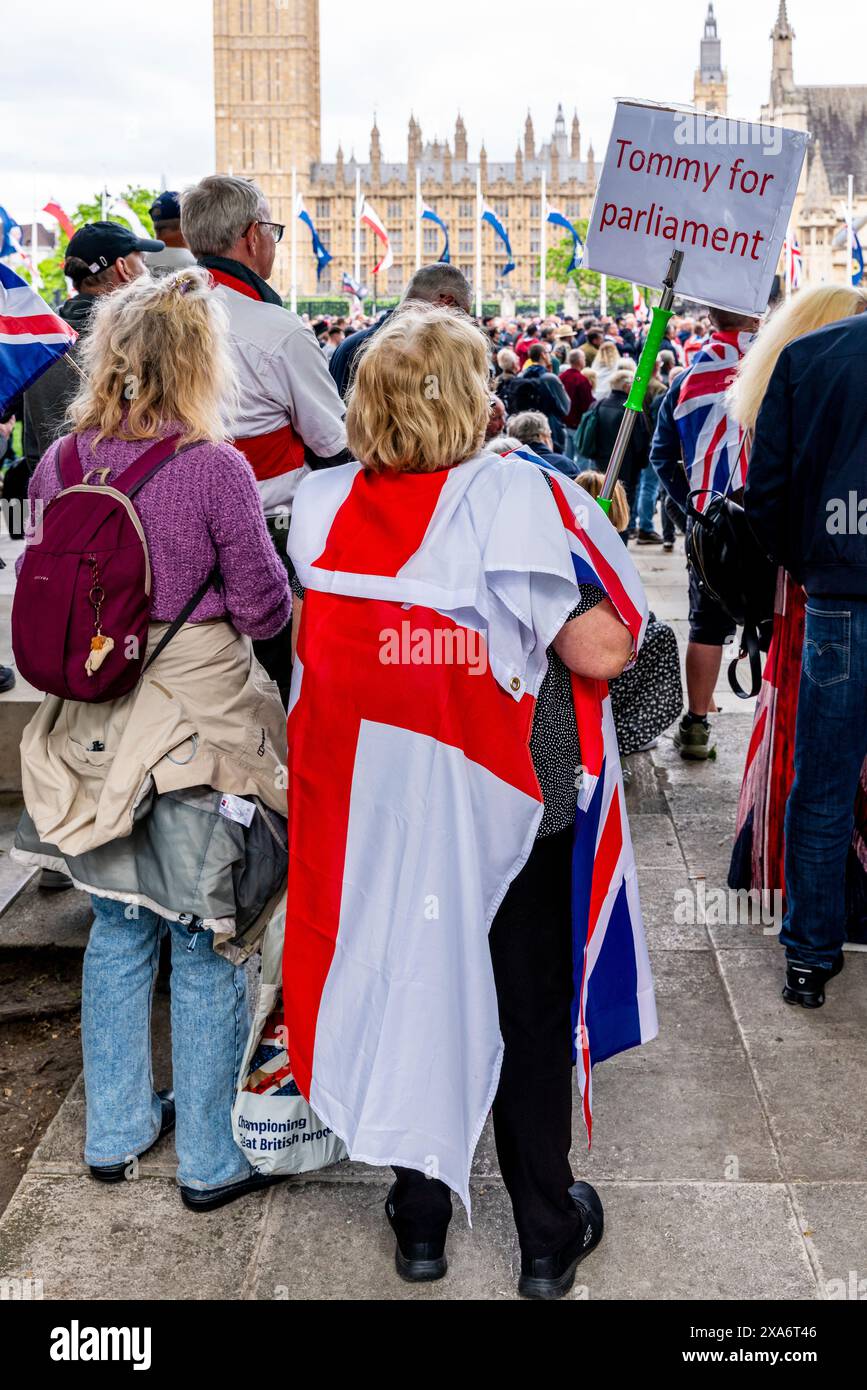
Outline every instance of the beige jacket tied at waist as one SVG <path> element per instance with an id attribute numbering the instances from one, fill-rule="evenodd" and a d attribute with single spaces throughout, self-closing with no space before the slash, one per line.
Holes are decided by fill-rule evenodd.
<path id="1" fill-rule="evenodd" d="M 268 806 L 285 816 L 286 719 L 277 689 L 253 656 L 252 643 L 225 621 L 184 625 L 131 693 L 111 703 L 87 704 L 46 697 L 23 733 L 21 748 L 23 800 L 42 840 L 75 857 L 131 833 L 136 809 L 153 787 L 158 794 L 201 785 L 242 797 L 257 796 Z M 167 629 L 165 624 L 150 625 L 149 652 Z"/>

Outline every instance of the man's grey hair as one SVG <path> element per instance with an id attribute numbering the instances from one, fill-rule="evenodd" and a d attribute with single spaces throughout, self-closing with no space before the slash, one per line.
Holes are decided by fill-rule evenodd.
<path id="1" fill-rule="evenodd" d="M 205 178 L 197 185 L 186 190 L 181 197 L 181 231 L 195 257 L 208 255 L 225 256 L 251 224 L 260 218 L 265 202 L 263 191 L 252 181 L 232 176 L 212 175 Z"/>
<path id="2" fill-rule="evenodd" d="M 407 286 L 403 296 L 403 303 L 413 300 L 434 303 L 443 296 L 450 296 L 458 306 L 466 312 L 469 312 L 472 300 L 471 286 L 461 271 L 455 266 L 445 263 L 438 263 L 425 266 L 416 271 Z"/>
<path id="3" fill-rule="evenodd" d="M 508 422 L 507 432 L 510 437 L 524 443 L 540 442 L 550 434 L 550 426 L 547 417 L 539 411 L 525 411 L 511 417 Z"/>

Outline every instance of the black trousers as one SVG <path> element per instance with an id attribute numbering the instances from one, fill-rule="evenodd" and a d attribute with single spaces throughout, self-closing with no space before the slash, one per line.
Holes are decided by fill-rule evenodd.
<path id="1" fill-rule="evenodd" d="M 493 1108 L 494 1133 L 500 1169 L 510 1197 L 523 1255 L 548 1255 L 567 1242 L 581 1221 L 568 1194 L 574 1180 L 569 1160 L 573 1098 L 571 1018 L 572 993 L 571 860 L 572 828 L 537 841 L 523 870 L 514 880 L 490 929 L 490 945 L 504 1047 L 501 1076 Z M 397 1180 L 393 1193 L 396 1229 L 402 1240 L 426 1240 L 442 1233 L 451 1215 L 451 1196 L 447 1185 L 409 1169 L 395 1169 Z"/>

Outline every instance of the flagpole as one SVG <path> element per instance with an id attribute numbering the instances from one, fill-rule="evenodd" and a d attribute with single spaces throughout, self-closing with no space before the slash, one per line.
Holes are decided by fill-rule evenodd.
<path id="1" fill-rule="evenodd" d="M 476 317 L 481 320 L 483 312 L 482 277 L 482 203 L 481 172 L 477 166 L 476 191 L 476 309 Z"/>
<path id="2" fill-rule="evenodd" d="M 421 171 L 419 166 L 416 166 L 416 270 L 420 269 L 422 262 L 422 221 L 421 217 L 422 209 L 421 180 Z"/>
<path id="3" fill-rule="evenodd" d="M 354 267 L 356 283 L 361 286 L 361 175 L 360 168 L 356 166 L 355 203 L 355 263 Z M 362 300 L 362 313 L 363 311 L 363 298 Z"/>
<path id="4" fill-rule="evenodd" d="M 854 235 L 854 176 L 850 174 L 848 180 L 847 225 L 847 255 L 846 284 L 851 285 L 853 281 Z"/>
<path id="5" fill-rule="evenodd" d="M 602 274 L 600 278 L 600 316 L 604 318 L 608 312 L 608 278 L 606 274 Z"/>
<path id="6" fill-rule="evenodd" d="M 297 242 L 298 204 L 297 171 L 294 165 L 291 171 L 291 275 L 290 308 L 293 313 L 297 313 L 298 298 L 297 259 Z"/>
<path id="7" fill-rule="evenodd" d="M 546 279 L 547 243 L 546 229 L 547 207 L 547 176 L 546 171 L 543 167 L 541 174 L 541 198 L 540 202 L 541 216 L 540 249 L 541 254 L 540 263 L 540 319 L 544 320 L 546 316 L 547 304 Z"/>

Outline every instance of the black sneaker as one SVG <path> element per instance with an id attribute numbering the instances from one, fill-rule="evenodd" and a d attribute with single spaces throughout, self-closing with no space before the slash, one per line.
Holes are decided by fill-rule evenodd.
<path id="1" fill-rule="evenodd" d="M 825 1001 L 824 987 L 829 980 L 840 974 L 844 967 L 845 960 L 842 952 L 831 970 L 824 970 L 818 967 L 805 964 L 787 959 L 786 970 L 786 982 L 782 991 L 782 997 L 788 1003 L 793 1005 L 798 1004 L 805 1008 L 816 1009 L 822 1007 Z"/>
<path id="2" fill-rule="evenodd" d="M 447 1226 L 439 1237 L 423 1241 L 409 1242 L 403 1233 L 398 1237 L 394 1205 L 392 1200 L 393 1186 L 385 1202 L 385 1209 L 387 1218 L 396 1238 L 395 1253 L 395 1264 L 398 1275 L 407 1282 L 432 1282 L 445 1276 L 448 1267 L 445 1252 Z"/>
<path id="3" fill-rule="evenodd" d="M 637 543 L 640 545 L 663 545 L 663 538 L 654 529 L 648 530 L 639 529 L 637 533 Z"/>
<path id="4" fill-rule="evenodd" d="M 518 1291 L 523 1297 L 550 1300 L 560 1299 L 570 1291 L 574 1283 L 577 1267 L 601 1241 L 604 1227 L 604 1217 L 602 1203 L 595 1189 L 586 1182 L 577 1182 L 570 1189 L 570 1195 L 582 1218 L 581 1225 L 568 1243 L 553 1255 L 541 1257 L 522 1257 Z"/>
<path id="5" fill-rule="evenodd" d="M 141 1154 L 134 1157 L 141 1157 L 152 1149 L 163 1136 L 175 1128 L 175 1106 L 173 1089 L 158 1093 L 162 1109 L 162 1119 L 159 1134 L 152 1144 Z M 119 1183 L 126 1180 L 128 1167 L 134 1156 L 130 1156 L 122 1162 L 106 1165 L 89 1165 L 91 1176 L 98 1181 L 105 1183 Z"/>
<path id="6" fill-rule="evenodd" d="M 15 687 L 16 681 L 16 677 L 14 671 L 10 668 L 4 666 L 0 666 L 0 694 L 8 692 Z"/>

